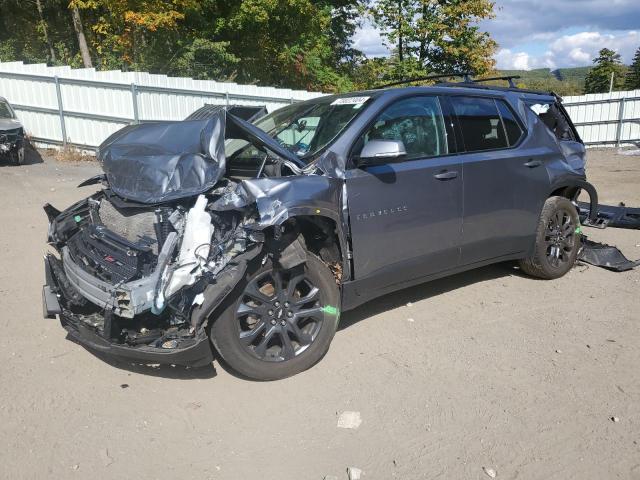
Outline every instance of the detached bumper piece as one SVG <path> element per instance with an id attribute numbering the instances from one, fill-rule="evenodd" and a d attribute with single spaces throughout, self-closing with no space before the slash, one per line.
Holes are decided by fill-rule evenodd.
<path id="1" fill-rule="evenodd" d="M 631 270 L 640 264 L 640 260 L 632 261 L 626 258 L 619 249 L 613 246 L 591 241 L 585 238 L 583 240 L 583 248 L 579 254 L 578 259 L 583 262 L 617 272 L 621 272 Z"/>
<path id="2" fill-rule="evenodd" d="M 581 222 L 585 225 L 601 228 L 611 227 L 633 229 L 640 229 L 640 208 L 634 208 L 628 207 L 622 203 L 616 206 L 597 204 L 597 216 L 595 220 L 588 222 L 588 217 L 590 210 L 589 204 L 585 202 L 578 202 L 579 214 Z"/>

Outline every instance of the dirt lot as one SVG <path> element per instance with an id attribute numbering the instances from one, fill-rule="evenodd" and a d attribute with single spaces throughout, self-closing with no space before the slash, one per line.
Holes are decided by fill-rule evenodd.
<path id="1" fill-rule="evenodd" d="M 346 467 L 355 466 L 365 471 L 364 479 L 486 479 L 484 468 L 494 469 L 498 479 L 640 479 L 640 270 L 617 274 L 593 267 L 579 266 L 558 282 L 536 281 L 522 276 L 508 265 L 497 265 L 417 287 L 379 299 L 343 316 L 341 327 L 326 358 L 311 371 L 274 383 L 255 383 L 235 378 L 217 364 L 202 370 L 111 364 L 69 341 L 57 321 L 41 319 L 41 291 L 46 220 L 40 206 L 46 201 L 63 208 L 90 192 L 75 185 L 99 170 L 95 164 L 62 164 L 49 160 L 21 167 L 0 166 L 0 189 L 3 207 L 0 211 L 0 383 L 0 478 L 284 479 L 347 479 Z M 640 156 L 623 156 L 610 152 L 590 151 L 590 178 L 600 190 L 602 201 L 640 205 Z M 640 258 L 640 231 L 584 229 L 592 238 L 618 245 L 629 258 Z M 344 411 L 359 411 L 363 422 L 356 430 L 337 428 L 338 415 Z"/>

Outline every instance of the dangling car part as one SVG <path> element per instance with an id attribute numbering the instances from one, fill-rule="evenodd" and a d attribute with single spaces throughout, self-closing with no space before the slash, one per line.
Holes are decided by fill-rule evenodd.
<path id="1" fill-rule="evenodd" d="M 585 179 L 584 146 L 554 94 L 483 86 L 467 83 L 381 90 L 325 97 L 294 104 L 248 122 L 222 107 L 208 106 L 186 121 L 134 124 L 115 133 L 101 145 L 98 154 L 104 173 L 83 182 L 83 186 L 102 185 L 99 191 L 63 211 L 46 204 L 51 251 L 45 258 L 44 316 L 56 317 L 79 343 L 129 361 L 197 366 L 211 362 L 214 345 L 221 361 L 243 376 L 263 380 L 282 378 L 310 368 L 327 352 L 342 312 L 383 294 L 497 261 L 520 260 L 524 271 L 542 278 L 558 278 L 573 266 L 580 247 L 579 222 L 574 200 L 585 190 L 595 207 L 598 193 Z M 554 122 L 539 117 L 543 110 L 553 112 Z"/>
<path id="2" fill-rule="evenodd" d="M 13 165 L 20 165 L 24 163 L 25 155 L 25 142 L 24 127 L 18 119 L 12 107 L 4 98 L 0 97 L 0 159 L 8 159 Z"/>
<path id="3" fill-rule="evenodd" d="M 598 228 L 613 227 L 617 228 L 640 229 L 640 208 L 627 207 L 623 202 L 616 206 L 599 204 L 596 206 L 597 217 L 593 224 Z M 581 220 L 585 221 L 591 210 L 591 206 L 584 202 L 577 202 Z"/>

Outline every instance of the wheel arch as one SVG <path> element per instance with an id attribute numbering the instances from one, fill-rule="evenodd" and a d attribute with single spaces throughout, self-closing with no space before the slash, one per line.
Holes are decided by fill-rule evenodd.
<path id="1" fill-rule="evenodd" d="M 337 280 L 341 283 L 350 277 L 350 264 L 348 258 L 348 245 L 340 222 L 331 215 L 316 213 L 318 209 L 304 209 L 289 217 L 277 226 L 285 233 L 292 230 L 303 237 L 305 245 L 308 251 L 316 255 L 333 270 Z M 335 263 L 341 265 L 338 273 L 335 269 Z"/>
<path id="2" fill-rule="evenodd" d="M 586 191 L 589 196 L 589 202 L 590 206 L 589 219 L 594 221 L 597 217 L 598 209 L 597 210 L 598 200 L 598 195 L 594 186 L 585 180 L 574 179 L 574 180 L 566 181 L 552 186 L 547 198 L 554 196 L 559 196 L 564 197 L 570 200 L 574 201 L 582 190 Z"/>

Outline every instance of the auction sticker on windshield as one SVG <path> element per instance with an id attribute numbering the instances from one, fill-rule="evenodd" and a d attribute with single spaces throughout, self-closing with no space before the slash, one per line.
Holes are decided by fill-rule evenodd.
<path id="1" fill-rule="evenodd" d="M 360 96 L 356 97 L 349 97 L 339 98 L 332 102 L 331 105 L 353 105 L 360 106 L 366 102 L 371 97 L 365 96 Z"/>

